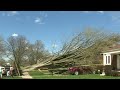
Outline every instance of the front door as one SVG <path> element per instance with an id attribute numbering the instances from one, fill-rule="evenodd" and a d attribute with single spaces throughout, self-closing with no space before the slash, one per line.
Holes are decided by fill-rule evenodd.
<path id="1" fill-rule="evenodd" d="M 120 55 L 117 55 L 117 69 L 120 69 Z"/>
<path id="2" fill-rule="evenodd" d="M 113 70 L 117 69 L 117 55 L 113 55 L 112 61 L 111 65 L 112 63 L 112 69 L 115 69 Z"/>

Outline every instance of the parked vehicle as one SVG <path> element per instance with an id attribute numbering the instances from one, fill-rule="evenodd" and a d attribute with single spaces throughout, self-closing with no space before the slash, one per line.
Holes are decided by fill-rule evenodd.
<path id="1" fill-rule="evenodd" d="M 5 75 L 6 71 L 5 73 L 5 67 L 1 67 L 2 71 L 2 75 Z"/>
<path id="2" fill-rule="evenodd" d="M 78 67 L 70 67 L 68 70 L 70 74 L 77 75 L 82 74 L 80 73 L 84 73 L 83 72 L 82 68 Z"/>

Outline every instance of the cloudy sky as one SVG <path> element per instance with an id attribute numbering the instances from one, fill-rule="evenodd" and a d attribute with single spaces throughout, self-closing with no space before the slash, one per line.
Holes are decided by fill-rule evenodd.
<path id="1" fill-rule="evenodd" d="M 61 43 L 68 39 L 74 32 L 82 31 L 83 29 L 87 27 L 100 28 L 104 28 L 105 31 L 114 32 L 118 33 L 119 31 L 120 33 L 120 12 L 118 11 L 0 11 L 0 35 L 1 35 L 6 39 L 10 36 L 12 36 L 25 35 L 29 41 L 33 42 L 36 40 L 42 40 L 45 45 L 46 49 L 47 49 L 50 51 L 52 51 L 54 47 L 54 49 L 59 50 L 61 46 Z"/>

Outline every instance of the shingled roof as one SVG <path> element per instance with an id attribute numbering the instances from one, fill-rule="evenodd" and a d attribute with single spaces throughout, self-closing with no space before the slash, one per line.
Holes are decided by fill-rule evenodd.
<path id="1" fill-rule="evenodd" d="M 102 53 L 107 52 L 116 51 L 120 51 L 120 44 L 113 44 L 113 45 L 109 47 L 105 50 L 104 49 Z"/>

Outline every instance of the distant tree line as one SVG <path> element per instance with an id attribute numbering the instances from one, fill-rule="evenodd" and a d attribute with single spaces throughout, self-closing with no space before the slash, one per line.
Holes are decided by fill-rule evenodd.
<path id="1" fill-rule="evenodd" d="M 19 35 L 15 37 L 11 36 L 6 40 L 8 41 L 6 41 L 1 38 L 0 41 L 0 55 L 1 57 L 0 61 L 0 65 L 3 65 L 8 62 L 12 64 L 17 70 L 19 75 L 20 75 L 21 66 L 26 66 L 36 64 L 39 62 L 45 61 L 47 57 L 48 58 L 50 55 L 50 53 L 46 50 L 45 50 L 43 42 L 40 40 L 36 40 L 34 44 L 32 44 L 28 41 L 26 37 L 22 35 Z M 5 61 L 5 58 L 9 59 L 7 60 L 9 61 Z"/>

